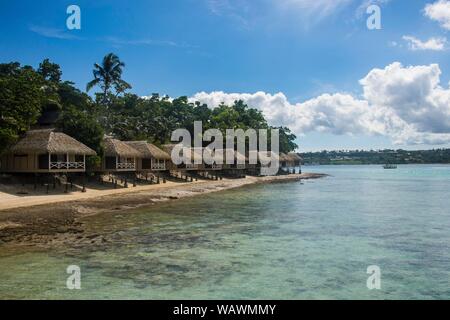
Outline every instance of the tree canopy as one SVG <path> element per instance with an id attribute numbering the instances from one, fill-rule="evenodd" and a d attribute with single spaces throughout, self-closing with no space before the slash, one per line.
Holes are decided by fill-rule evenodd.
<path id="1" fill-rule="evenodd" d="M 45 82 L 44 78 L 38 73 L 28 66 L 22 66 L 16 62 L 14 63 L 0 64 L 0 152 L 7 147 L 16 141 L 21 134 L 28 130 L 30 126 L 36 122 L 41 112 L 42 106 L 46 99 L 45 91 L 42 89 Z"/>
<path id="2" fill-rule="evenodd" d="M 0 64 L 0 148 L 4 148 L 16 141 L 18 137 L 36 123 L 42 113 L 57 110 L 59 117 L 55 125 L 59 129 L 102 154 L 102 140 L 105 133 L 123 140 L 146 140 L 159 145 L 170 142 L 172 132 L 179 128 L 187 128 L 193 135 L 194 121 L 202 121 L 204 131 L 215 127 L 225 133 L 225 129 L 267 129 L 271 128 L 260 111 L 250 107 L 242 101 L 236 101 L 231 105 L 222 104 L 214 109 L 204 104 L 190 101 L 186 96 L 173 99 L 155 93 L 148 97 L 143 97 L 127 92 L 132 86 L 121 78 L 125 64 L 114 54 L 110 53 L 103 58 L 102 63 L 94 65 L 94 79 L 87 84 L 87 91 L 97 86 L 100 91 L 95 93 L 94 98 L 76 88 L 71 81 L 62 81 L 63 74 L 59 65 L 45 58 L 35 71 L 31 66 L 22 66 L 18 63 Z M 280 127 L 280 152 L 289 152 L 297 148 L 295 141 L 296 137 L 288 128 Z"/>

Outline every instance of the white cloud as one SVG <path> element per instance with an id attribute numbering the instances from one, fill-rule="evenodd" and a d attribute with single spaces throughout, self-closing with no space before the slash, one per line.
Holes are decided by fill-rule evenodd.
<path id="1" fill-rule="evenodd" d="M 447 42 L 447 39 L 443 37 L 437 38 L 433 37 L 426 41 L 422 41 L 412 36 L 403 36 L 403 40 L 404 40 L 408 43 L 408 47 L 409 49 L 414 51 L 421 50 L 426 50 L 441 51 L 445 49 L 445 46 Z"/>
<path id="2" fill-rule="evenodd" d="M 44 37 L 51 38 L 67 40 L 80 40 L 82 39 L 72 34 L 63 29 L 54 28 L 41 26 L 33 25 L 29 26 L 29 30 Z"/>
<path id="3" fill-rule="evenodd" d="M 338 135 L 348 134 L 353 135 L 363 134 L 388 136 L 396 144 L 437 144 L 450 143 L 450 89 L 440 87 L 440 77 L 441 71 L 438 65 L 403 67 L 400 63 L 396 62 L 382 69 L 373 69 L 359 82 L 362 87 L 363 95 L 359 98 L 347 93 L 324 94 L 304 102 L 294 104 L 288 101 L 287 97 L 282 93 L 272 94 L 261 92 L 250 94 L 246 93 L 202 92 L 195 94 L 190 100 L 205 103 L 212 107 L 217 107 L 220 103 L 231 104 L 236 100 L 244 100 L 249 106 L 257 108 L 263 112 L 270 124 L 289 126 L 296 134 L 300 135 L 310 132 L 323 132 Z"/>
<path id="4" fill-rule="evenodd" d="M 427 4 L 424 9 L 424 12 L 425 16 L 426 16 L 432 20 L 439 22 L 442 27 L 448 30 L 450 30 L 450 1 L 446 0 L 439 0 L 435 2 Z"/>
<path id="5" fill-rule="evenodd" d="M 322 17 L 327 16 L 346 6 L 354 0 L 332 0 L 334 1 L 326 0 L 277 0 L 277 3 L 283 6 L 290 8 L 294 7 L 299 9 L 306 13 L 310 14 L 314 14 L 318 15 Z"/>

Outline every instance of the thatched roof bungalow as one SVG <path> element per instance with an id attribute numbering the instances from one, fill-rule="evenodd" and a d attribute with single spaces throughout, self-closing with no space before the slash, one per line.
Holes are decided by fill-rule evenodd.
<path id="1" fill-rule="evenodd" d="M 156 146 L 146 141 L 127 141 L 126 144 L 139 152 L 141 156 L 138 158 L 137 165 L 137 171 L 164 171 L 169 169 L 168 163 L 171 159 L 170 155 Z"/>
<path id="2" fill-rule="evenodd" d="M 131 171 L 136 171 L 137 159 L 141 158 L 141 153 L 137 150 L 130 146 L 126 143 L 122 141 L 109 137 L 105 137 L 103 141 L 104 151 L 104 155 L 102 161 L 102 166 L 101 170 L 111 172 L 118 171 L 122 172 Z"/>
<path id="3" fill-rule="evenodd" d="M 288 156 L 284 153 L 280 153 L 279 158 L 280 166 L 282 169 L 287 168 L 290 166 L 289 163 L 290 162 Z"/>
<path id="4" fill-rule="evenodd" d="M 38 130 L 31 130 L 25 133 L 26 134 L 1 157 L 1 171 L 6 172 L 28 172 L 32 173 L 59 172 L 84 172 L 86 168 L 85 156 L 91 156 L 96 155 L 96 152 L 77 140 L 63 133 L 54 131 L 54 129 L 42 129 Z"/>
<path id="5" fill-rule="evenodd" d="M 293 167 L 297 167 L 301 166 L 301 163 L 303 159 L 297 153 L 291 152 L 292 153 L 288 153 L 287 156 L 288 161 Z"/>
<path id="6" fill-rule="evenodd" d="M 287 154 L 281 153 L 280 156 L 280 166 L 283 171 L 291 172 L 291 168 L 295 171 L 297 167 L 301 167 L 301 163 L 302 159 L 298 154 L 292 152 Z"/>

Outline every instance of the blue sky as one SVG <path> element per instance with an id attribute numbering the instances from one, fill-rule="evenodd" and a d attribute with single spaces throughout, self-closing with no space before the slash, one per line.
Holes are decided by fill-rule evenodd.
<path id="1" fill-rule="evenodd" d="M 272 123 L 291 126 L 298 135 L 301 150 L 401 147 L 413 149 L 450 146 L 450 125 L 445 117 L 450 114 L 448 87 L 450 72 L 446 39 L 448 31 L 445 14 L 439 14 L 448 2 L 443 0 L 437 10 L 425 12 L 426 4 L 437 4 L 436 0 L 395 0 L 385 1 L 345 0 L 253 0 L 82 1 L 1 1 L 0 6 L 0 62 L 17 61 L 35 66 L 46 57 L 62 66 L 65 79 L 74 81 L 82 90 L 92 77 L 92 65 L 109 52 L 115 52 L 126 64 L 124 79 L 133 85 L 133 93 L 146 95 L 156 92 L 174 97 L 184 95 L 212 103 L 245 94 L 243 98 L 265 112 Z M 382 30 L 367 30 L 365 9 L 370 2 L 380 4 L 382 16 Z M 81 30 L 66 30 L 66 7 L 76 3 L 81 9 Z M 409 98 L 417 91 L 429 90 L 412 103 Z M 402 96 L 391 96 L 392 92 L 402 92 Z M 380 90 L 380 83 L 391 83 Z M 367 74 L 378 69 L 369 80 Z M 363 77 L 367 80 L 365 86 L 359 82 Z M 390 68 L 395 61 L 402 64 Z"/>

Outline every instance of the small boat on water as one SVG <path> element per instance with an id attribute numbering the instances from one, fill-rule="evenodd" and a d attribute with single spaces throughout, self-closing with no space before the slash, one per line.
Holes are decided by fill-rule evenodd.
<path id="1" fill-rule="evenodd" d="M 393 164 L 386 164 L 382 167 L 385 169 L 397 169 L 397 165 Z"/>

